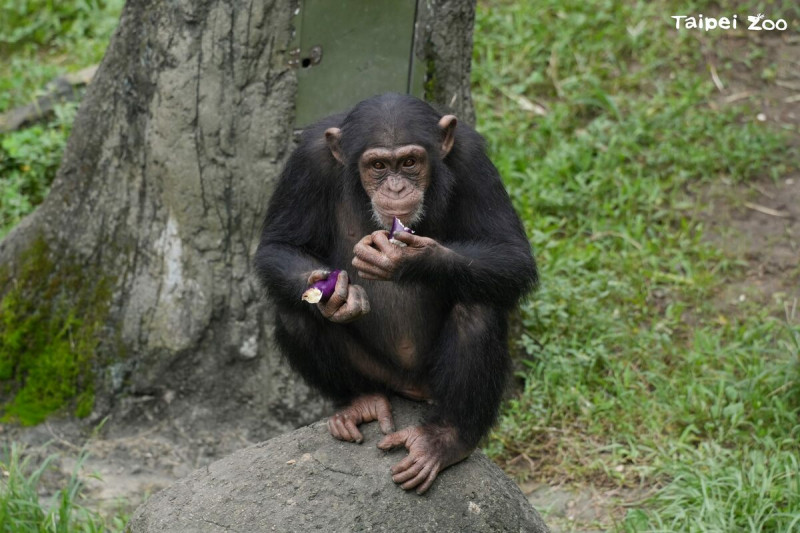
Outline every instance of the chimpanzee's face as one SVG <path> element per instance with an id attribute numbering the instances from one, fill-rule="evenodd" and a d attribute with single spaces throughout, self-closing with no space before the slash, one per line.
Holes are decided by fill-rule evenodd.
<path id="1" fill-rule="evenodd" d="M 359 159 L 359 172 L 362 185 L 371 200 L 374 220 L 382 227 L 390 229 L 395 216 L 405 225 L 412 226 L 422 218 L 425 192 L 430 182 L 430 166 L 427 151 L 422 146 L 410 144 L 393 147 L 377 147 L 366 149 Z"/>
<path id="2" fill-rule="evenodd" d="M 440 118 L 438 125 L 432 128 L 428 135 L 433 142 L 428 143 L 439 147 L 433 149 L 436 153 L 430 153 L 420 144 L 396 144 L 394 134 L 385 136 L 379 144 L 366 149 L 358 158 L 358 170 L 361 183 L 371 201 L 373 219 L 383 228 L 390 229 L 396 216 L 405 226 L 413 226 L 422 219 L 425 193 L 431 183 L 433 166 L 430 158 L 437 157 L 444 161 L 454 144 L 454 132 L 457 122 L 456 116 L 446 115 Z M 325 139 L 333 157 L 340 165 L 345 165 L 347 154 L 343 153 L 341 146 L 342 130 L 332 126 L 325 131 Z"/>

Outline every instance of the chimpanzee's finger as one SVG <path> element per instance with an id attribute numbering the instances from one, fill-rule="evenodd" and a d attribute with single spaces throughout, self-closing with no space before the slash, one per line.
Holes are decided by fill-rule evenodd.
<path id="1" fill-rule="evenodd" d="M 377 447 L 383 450 L 388 450 L 400 446 L 404 446 L 413 427 L 410 427 L 390 434 L 386 436 L 378 443 Z"/>
<path id="2" fill-rule="evenodd" d="M 410 247 L 421 247 L 425 246 L 425 238 L 403 231 L 395 232 L 394 239 L 402 242 Z"/>
<path id="3" fill-rule="evenodd" d="M 321 303 L 317 304 L 325 317 L 330 318 L 346 303 L 349 291 L 349 280 L 347 272 L 343 270 L 341 270 L 338 276 L 334 291 L 329 300 L 325 304 Z"/>
<path id="4" fill-rule="evenodd" d="M 383 269 L 371 263 L 366 262 L 358 257 L 354 257 L 351 263 L 360 273 L 364 273 L 380 279 L 389 279 L 390 276 L 389 271 Z"/>
<path id="5" fill-rule="evenodd" d="M 329 429 L 331 430 L 331 434 L 336 438 L 340 440 L 349 440 L 349 433 L 345 430 L 343 422 L 339 414 L 334 414 L 329 420 Z"/>
<path id="6" fill-rule="evenodd" d="M 346 300 L 349 292 L 349 276 L 346 270 L 341 270 L 338 275 L 337 282 L 335 287 L 334 294 Z"/>
<path id="7" fill-rule="evenodd" d="M 401 489 L 407 490 L 411 489 L 417 486 L 428 478 L 432 469 L 432 465 L 428 463 L 424 465 L 422 469 L 414 478 L 407 481 L 401 485 Z"/>
<path id="8" fill-rule="evenodd" d="M 355 302 L 354 308 L 358 311 L 359 315 L 364 315 L 370 312 L 370 305 L 368 297 L 365 290 L 361 286 L 355 285 L 351 285 L 351 291 L 352 293 L 350 297 L 354 298 Z"/>
<path id="9" fill-rule="evenodd" d="M 408 469 L 418 462 L 420 462 L 418 456 L 414 454 L 408 454 L 403 460 L 391 467 L 391 471 L 393 475 L 399 474 Z"/>
<path id="10" fill-rule="evenodd" d="M 326 279 L 330 273 L 330 270 L 324 269 L 317 269 L 312 271 L 308 277 L 307 282 L 308 285 L 311 285 L 319 280 Z"/>
<path id="11" fill-rule="evenodd" d="M 421 461 L 417 461 L 409 466 L 408 468 L 399 471 L 392 476 L 392 480 L 396 483 L 402 483 L 406 482 L 415 477 L 421 472 L 426 465 L 427 464 Z"/>
<path id="12" fill-rule="evenodd" d="M 390 242 L 387 233 L 383 232 L 373 233 L 373 245 L 382 253 L 391 259 L 399 254 L 398 247 Z"/>
<path id="13" fill-rule="evenodd" d="M 352 321 L 369 312 L 364 310 L 364 301 L 359 295 L 359 291 L 350 286 L 350 291 L 348 295 L 347 301 L 330 316 L 330 320 L 339 323 L 346 323 Z"/>
<path id="14" fill-rule="evenodd" d="M 346 323 L 350 322 L 356 318 L 353 308 L 349 305 L 345 304 L 345 305 L 341 307 L 330 316 L 328 319 L 336 323 Z"/>
<path id="15" fill-rule="evenodd" d="M 359 248 L 369 248 L 372 246 L 372 242 L 373 238 L 371 234 L 369 234 L 360 239 L 355 245 L 354 247 L 354 251 Z"/>
<path id="16" fill-rule="evenodd" d="M 383 268 L 370 261 L 364 259 L 356 255 L 351 261 L 351 264 L 357 269 L 365 272 L 372 273 L 379 273 L 384 271 Z"/>
<path id="17" fill-rule="evenodd" d="M 392 266 L 391 260 L 384 254 L 377 250 L 377 249 L 359 242 L 354 248 L 354 255 L 364 262 L 386 270 L 390 270 Z"/>
<path id="18" fill-rule="evenodd" d="M 418 488 L 416 492 L 421 495 L 427 491 L 430 487 L 437 477 L 440 470 L 439 465 L 434 466 L 428 476 L 427 480 Z"/>
<path id="19" fill-rule="evenodd" d="M 362 314 L 366 314 L 370 312 L 371 307 L 370 301 L 365 289 L 359 285 L 350 285 L 353 289 L 358 291 L 360 306 L 361 304 Z"/>
<path id="20" fill-rule="evenodd" d="M 347 415 L 344 415 L 344 425 L 348 432 L 353 442 L 359 443 L 363 442 L 363 435 L 361 434 L 352 418 Z"/>
<path id="21" fill-rule="evenodd" d="M 327 421 L 327 425 L 329 432 L 334 438 L 338 438 L 336 430 L 331 417 Z"/>
<path id="22" fill-rule="evenodd" d="M 362 244 L 367 246 L 371 246 L 372 242 L 372 234 L 368 234 L 361 238 L 357 244 Z"/>
<path id="23" fill-rule="evenodd" d="M 391 406 L 389 402 L 385 397 L 382 397 L 374 403 L 375 417 L 379 422 L 381 430 L 384 434 L 388 434 L 394 431 L 394 424 L 391 410 Z"/>
<path id="24" fill-rule="evenodd" d="M 353 320 L 368 313 L 369 311 L 369 306 L 366 295 L 361 287 L 351 285 L 346 306 L 341 309 L 342 314 L 348 321 Z"/>

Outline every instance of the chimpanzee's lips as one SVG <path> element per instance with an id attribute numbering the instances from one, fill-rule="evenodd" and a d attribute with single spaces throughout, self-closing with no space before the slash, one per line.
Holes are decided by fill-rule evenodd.
<path id="1" fill-rule="evenodd" d="M 388 206 L 386 201 L 383 206 L 374 205 L 375 210 L 382 216 L 392 220 L 396 217 L 402 220 L 407 217 L 411 217 L 418 207 L 418 203 L 414 202 L 411 204 L 404 202 L 393 202 L 395 205 Z"/>
<path id="2" fill-rule="evenodd" d="M 404 218 L 411 216 L 411 212 L 405 211 L 381 211 L 381 214 L 392 219 L 396 217 L 402 220 Z"/>
<path id="3" fill-rule="evenodd" d="M 414 217 L 414 211 L 385 210 L 378 212 L 383 220 L 385 226 L 388 228 L 392 225 L 394 218 L 398 218 L 404 224 L 408 225 Z"/>

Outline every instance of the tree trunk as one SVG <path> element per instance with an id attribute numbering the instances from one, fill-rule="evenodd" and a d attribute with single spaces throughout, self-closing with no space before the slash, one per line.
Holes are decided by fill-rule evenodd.
<path id="1" fill-rule="evenodd" d="M 8 343 L 0 351 L 0 397 L 6 404 L 6 415 L 14 418 L 19 412 L 7 407 L 34 382 L 34 358 L 42 361 L 51 380 L 73 380 L 67 393 L 42 392 L 54 406 L 61 400 L 94 420 L 111 412 L 117 420 L 158 417 L 179 420 L 182 427 L 211 427 L 227 421 L 247 428 L 251 437 L 262 438 L 320 416 L 323 403 L 291 374 L 273 347 L 269 306 L 252 272 L 252 260 L 270 193 L 291 148 L 296 78 L 286 59 L 295 2 L 227 0 L 129 0 L 105 57 L 82 102 L 57 178 L 46 201 L 0 243 L 0 338 Z M 474 1 L 420 1 L 416 55 L 434 70 L 428 96 L 471 121 L 473 113 L 468 93 Z"/>

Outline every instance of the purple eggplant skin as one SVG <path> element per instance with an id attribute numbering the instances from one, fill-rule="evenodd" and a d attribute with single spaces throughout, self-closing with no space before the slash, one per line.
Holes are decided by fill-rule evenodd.
<path id="1" fill-rule="evenodd" d="M 341 270 L 337 269 L 330 272 L 326 278 L 319 280 L 308 287 L 302 296 L 302 300 L 312 304 L 319 303 L 324 303 L 328 301 L 334 292 L 338 277 Z"/>
<path id="2" fill-rule="evenodd" d="M 403 242 L 399 241 L 394 238 L 395 234 L 400 231 L 404 231 L 412 234 L 416 233 L 412 229 L 404 226 L 400 220 L 396 217 L 394 217 L 393 224 L 388 236 L 390 242 L 399 246 L 407 246 Z"/>

